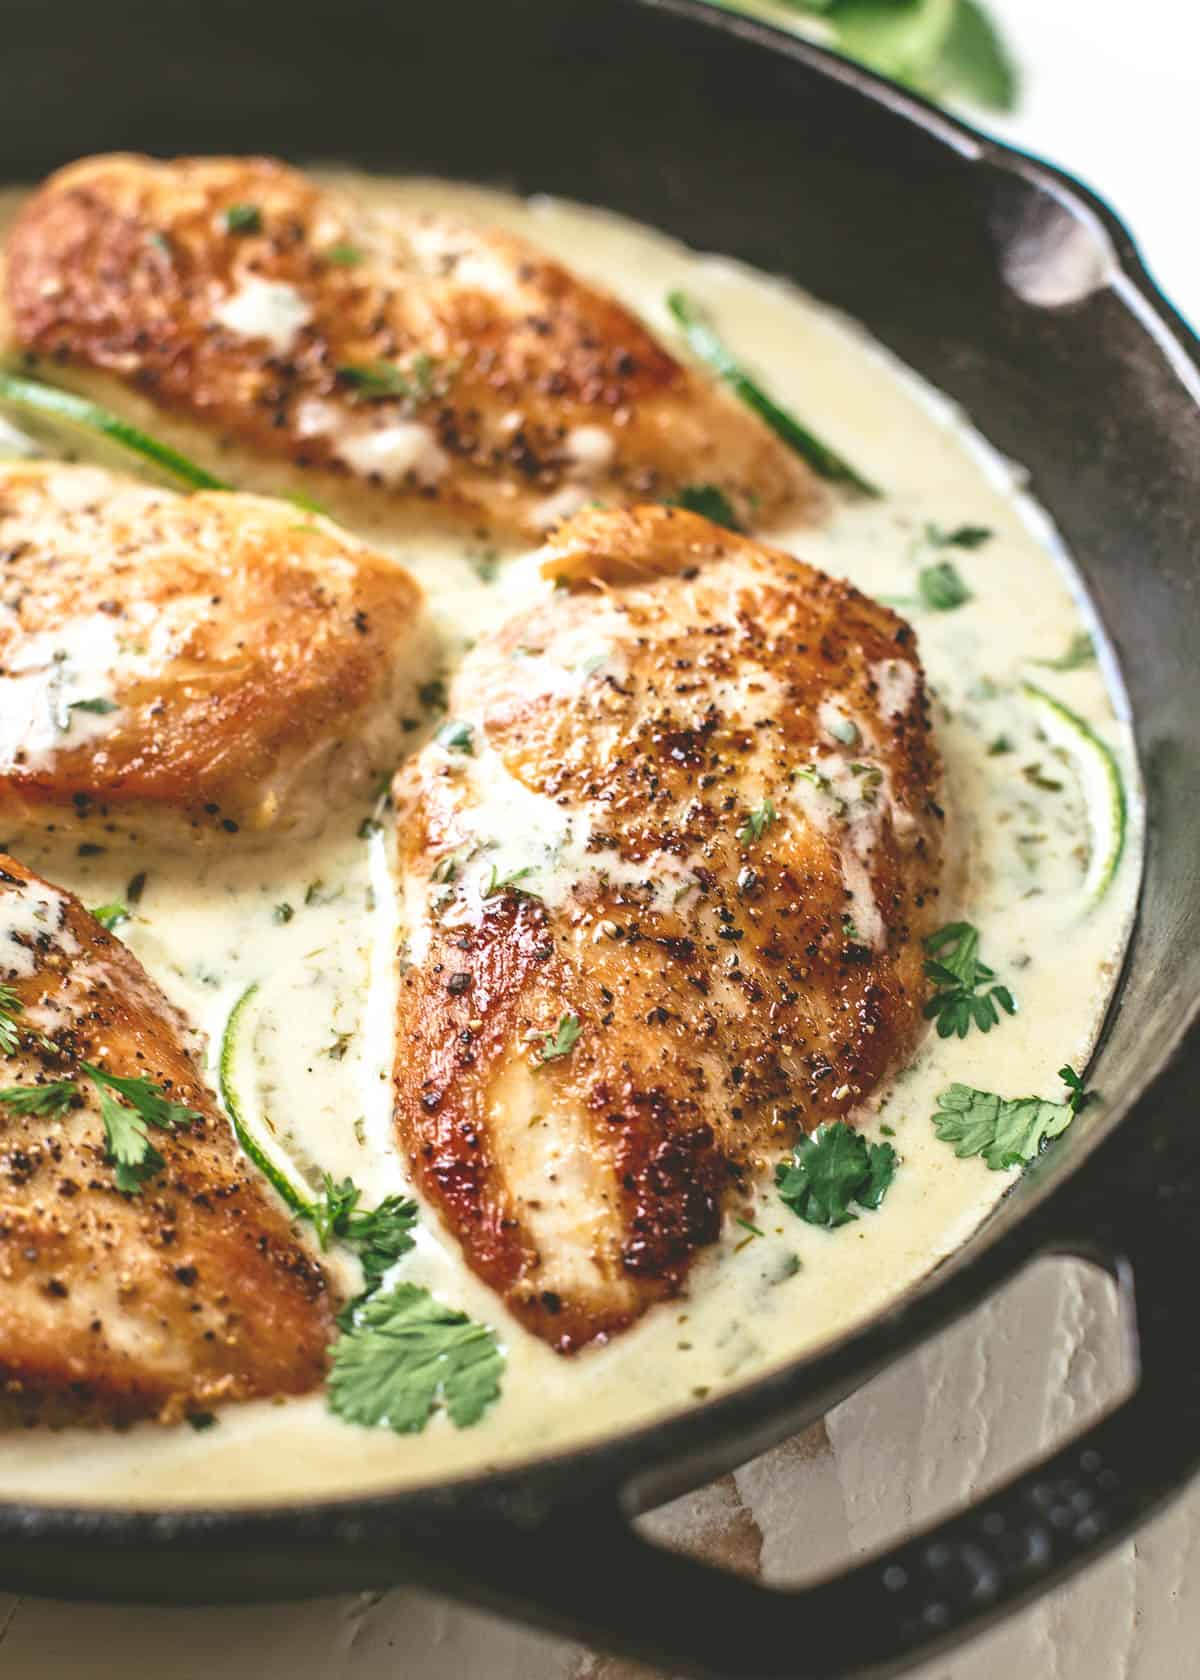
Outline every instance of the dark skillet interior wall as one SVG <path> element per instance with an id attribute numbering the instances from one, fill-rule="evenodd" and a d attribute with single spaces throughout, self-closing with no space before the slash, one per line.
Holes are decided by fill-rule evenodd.
<path id="1" fill-rule="evenodd" d="M 1128 675 L 1157 806 L 1154 866 L 1139 943 L 1155 960 L 1134 965 L 1111 1043 L 1111 1096 L 1172 1032 L 1200 987 L 1195 830 L 1199 806 L 1194 661 L 1200 633 L 1192 582 L 1200 543 L 1200 419 L 1162 354 L 1109 291 L 1085 283 L 1107 263 L 1104 229 L 1056 205 L 1035 184 L 953 152 L 921 132 L 751 44 L 626 0 L 466 0 L 438 5 L 350 0 L 317 5 L 211 0 L 203 7 L 124 0 L 88 5 L 7 0 L 0 94 L 5 173 L 29 178 L 78 153 L 117 147 L 172 151 L 252 150 L 470 176 L 607 203 L 692 241 L 789 275 L 861 320 L 897 353 L 962 402 L 997 446 L 1035 468 L 1034 486 L 1083 564 Z M 1021 300 L 1004 276 L 1019 246 L 1025 295 L 1059 298 L 1054 308 Z M 637 67 L 627 54 L 636 23 Z"/>

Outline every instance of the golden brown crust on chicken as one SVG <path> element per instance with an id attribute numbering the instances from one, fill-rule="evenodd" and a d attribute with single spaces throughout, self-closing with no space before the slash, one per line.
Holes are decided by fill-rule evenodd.
<path id="1" fill-rule="evenodd" d="M 468 727 L 431 745 L 397 777 L 409 962 L 402 977 L 396 1079 L 396 1124 L 420 1184 L 461 1242 L 468 1262 L 531 1329 L 565 1351 L 623 1328 L 656 1300 L 679 1291 L 696 1251 L 716 1238 L 726 1197 L 781 1155 L 800 1129 L 852 1114 L 916 1043 L 923 999 L 921 938 L 933 918 L 941 867 L 940 775 L 912 629 L 843 582 L 685 513 L 644 508 L 582 515 L 555 535 L 542 569 L 563 587 L 475 649 L 453 685 L 451 715 Z"/>
<path id="2" fill-rule="evenodd" d="M 268 499 L 218 493 L 180 496 L 86 467 L 4 463 L 0 475 L 0 811 L 24 822 L 75 818 L 222 832 L 319 826 L 327 810 L 367 788 L 399 758 L 403 714 L 426 670 L 421 591 L 403 569 L 320 520 Z"/>
<path id="3" fill-rule="evenodd" d="M 0 856 L 0 982 L 7 988 L 5 1018 L 18 1037 L 16 1053 L 0 1055 L 5 1090 L 74 1080 L 76 1095 L 62 1112 L 37 1116 L 0 1101 L 0 1418 L 122 1420 L 154 1414 L 172 1422 L 188 1411 L 258 1396 L 303 1393 L 320 1383 L 334 1326 L 323 1273 L 295 1240 L 283 1211 L 253 1179 L 188 1049 L 186 1025 L 128 950 L 90 916 L 73 896 L 49 885 L 9 857 Z M 86 1061 L 120 1077 L 146 1078 L 198 1115 L 186 1130 L 154 1130 L 148 1135 L 165 1163 L 134 1195 L 118 1191 L 95 1086 L 79 1067 Z"/>
<path id="4" fill-rule="evenodd" d="M 58 379 L 80 369 L 119 380 L 170 413 L 181 414 L 267 457 L 365 482 L 501 530 L 538 531 L 593 497 L 649 500 L 701 482 L 719 486 L 745 522 L 766 523 L 819 500 L 813 477 L 756 416 L 675 360 L 626 309 L 511 233 L 436 218 L 372 211 L 269 158 L 184 159 L 163 163 L 133 154 L 85 159 L 53 175 L 24 207 L 9 236 L 6 289 L 10 336 L 23 351 L 56 359 Z"/>

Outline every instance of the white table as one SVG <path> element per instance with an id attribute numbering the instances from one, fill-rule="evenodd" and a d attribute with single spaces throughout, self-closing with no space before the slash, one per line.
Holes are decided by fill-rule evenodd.
<path id="1" fill-rule="evenodd" d="M 797 1580 L 883 1543 L 990 1484 L 1071 1431 L 1118 1394 L 1125 1379 L 1121 1334 L 1108 1286 L 1082 1266 L 1042 1264 L 960 1326 L 876 1381 L 808 1434 L 653 1518 L 651 1528 L 710 1556 L 756 1565 L 772 1580 Z M 421 1592 L 400 1590 L 298 1606 L 198 1612 L 133 1611 L 0 1598 L 0 1677 L 12 1680 L 230 1680 L 656 1680 L 644 1671 L 446 1604 Z M 1180 0 L 991 0 L 1026 65 L 1026 93 L 1020 115 L 994 126 L 1019 144 L 1052 157 L 1096 184 L 1130 220 L 1158 277 L 1193 320 L 1200 320 L 1200 262 L 1195 255 L 1190 170 L 1200 148 L 1200 8 Z M 1195 1490 L 1102 1565 L 954 1657 L 923 1669 L 926 1680 L 1173 1680 L 1200 1670 L 1200 1490 Z"/>

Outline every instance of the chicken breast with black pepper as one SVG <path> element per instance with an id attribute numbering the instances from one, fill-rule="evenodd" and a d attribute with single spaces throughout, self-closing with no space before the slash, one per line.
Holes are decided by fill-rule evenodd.
<path id="1" fill-rule="evenodd" d="M 163 163 L 133 154 L 88 158 L 54 174 L 26 204 L 8 238 L 5 288 L 8 340 L 28 356 L 46 359 L 47 376 L 111 403 L 144 424 L 178 423 L 172 439 L 222 473 L 222 443 L 236 443 L 259 463 L 239 465 L 240 482 L 274 488 L 285 465 L 508 532 L 539 532 L 592 499 L 670 498 L 691 485 L 718 487 L 742 520 L 760 524 L 819 506 L 815 480 L 758 417 L 675 359 L 622 305 L 508 231 L 427 215 L 373 209 L 270 158 L 188 158 Z"/>
<path id="2" fill-rule="evenodd" d="M 404 569 L 319 519 L 277 500 L 219 493 L 182 496 L 87 467 L 0 463 L 0 814 L 22 826 L 71 822 L 163 836 L 310 831 L 395 766 L 404 726 L 433 656 L 420 591 Z"/>
<path id="3" fill-rule="evenodd" d="M 171 1421 L 225 1402 L 309 1390 L 321 1382 L 334 1323 L 324 1274 L 295 1240 L 283 1209 L 251 1175 L 197 1067 L 190 1030 L 128 950 L 72 897 L 0 855 L 0 1361 L 0 1421 L 124 1421 L 147 1415 Z M 136 1082 L 143 1110 L 149 1085 L 175 1123 L 166 1128 L 144 1120 L 128 1091 L 109 1079 Z"/>
<path id="4" fill-rule="evenodd" d="M 940 776 L 914 634 L 903 620 L 844 583 L 684 512 L 643 506 L 623 513 L 589 512 L 563 526 L 542 556 L 542 575 L 560 586 L 473 650 L 455 679 L 446 727 L 396 780 L 406 926 L 395 1081 L 397 1129 L 420 1186 L 458 1239 L 470 1265 L 532 1330 L 565 1352 L 618 1331 L 682 1285 L 695 1255 L 718 1236 L 723 1209 L 738 1190 L 748 1196 L 801 1131 L 852 1114 L 911 1051 L 923 1024 L 922 938 L 935 918 L 942 862 Z"/>

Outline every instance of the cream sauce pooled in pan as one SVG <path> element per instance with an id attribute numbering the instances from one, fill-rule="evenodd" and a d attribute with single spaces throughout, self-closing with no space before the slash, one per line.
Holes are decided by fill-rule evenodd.
<path id="1" fill-rule="evenodd" d="M 1060 1066 L 1085 1067 L 1118 971 L 1140 877 L 1140 809 L 1130 737 L 1095 662 L 1052 668 L 1089 624 L 1079 585 L 1044 516 L 1023 496 L 1021 472 L 992 452 L 957 411 L 849 325 L 792 288 L 727 260 L 698 256 L 652 231 L 594 210 L 431 181 L 353 181 L 355 190 L 400 206 L 434 206 L 514 227 L 626 301 L 671 345 L 677 336 L 664 299 L 679 288 L 712 310 L 725 339 L 774 394 L 887 492 L 875 503 L 836 497 L 825 526 L 770 533 L 766 539 L 892 603 L 913 622 L 934 700 L 935 735 L 946 764 L 950 874 L 963 882 L 954 913 L 979 929 L 981 953 L 1019 1003 L 992 1032 L 943 1041 L 932 1033 L 859 1123 L 871 1139 L 888 1127 L 902 1162 L 882 1207 L 832 1232 L 803 1223 L 763 1184 L 754 1202 L 754 1233 L 727 1217 L 722 1240 L 695 1265 L 685 1292 L 612 1341 L 565 1359 L 520 1327 L 469 1270 L 429 1209 L 396 1273 L 496 1329 L 507 1357 L 501 1397 L 475 1427 L 458 1430 L 440 1413 L 419 1436 L 350 1427 L 328 1413 L 324 1397 L 227 1407 L 206 1431 L 147 1424 L 122 1432 L 29 1430 L 0 1437 L 0 1497 L 206 1505 L 381 1489 L 504 1465 L 625 1428 L 760 1374 L 870 1317 L 964 1241 L 1015 1178 L 954 1154 L 930 1124 L 938 1094 L 954 1081 L 1010 1096 L 1061 1097 Z M 0 835 L 6 850 L 92 905 L 128 899 L 131 878 L 145 876 L 132 919 L 117 932 L 208 1037 L 213 1067 L 232 1006 L 255 983 L 238 1061 L 245 1105 L 271 1118 L 278 1142 L 302 1173 L 353 1177 L 368 1204 L 410 1187 L 391 1132 L 391 1069 L 401 915 L 390 877 L 390 837 L 365 808 L 333 813 L 320 840 L 252 851 L 210 840 L 183 854 L 112 847 L 90 855 L 46 833 Z M 404 562 L 428 592 L 449 673 L 473 639 L 546 588 L 522 554 L 389 517 L 386 498 L 347 498 L 328 511 Z M 1089 819 L 1077 778 L 1044 738 L 1021 681 L 1028 678 L 1064 702 L 1116 750 L 1129 800 L 1129 832 L 1118 876 L 1098 904 L 1087 907 Z M 528 813 L 502 799 L 488 813 L 499 873 L 528 857 Z M 966 605 L 942 612 L 919 603 L 919 570 L 949 555 L 972 593 Z M 993 534 L 977 548 L 931 549 L 925 528 L 982 527 Z M 242 312 L 271 310 L 272 331 L 290 331 L 281 299 L 238 298 Z M 355 1267 L 326 1256 L 336 1280 L 356 1289 Z M 436 718 L 414 719 L 414 747 Z M 146 429 L 169 436 L 160 418 L 146 413 Z M 0 450 L 22 447 L 6 427 Z"/>

